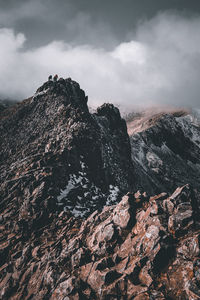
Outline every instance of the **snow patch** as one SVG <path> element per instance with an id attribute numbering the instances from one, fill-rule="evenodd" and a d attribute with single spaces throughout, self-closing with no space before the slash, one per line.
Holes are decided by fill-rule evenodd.
<path id="1" fill-rule="evenodd" d="M 86 171 L 87 167 L 83 161 L 83 157 L 81 157 L 80 165 L 82 169 L 76 174 L 70 174 L 68 182 L 65 188 L 61 190 L 60 194 L 57 198 L 57 202 L 58 206 L 62 206 L 65 211 L 69 210 L 75 217 L 84 217 L 89 214 L 90 211 L 95 210 L 100 203 L 102 199 L 105 199 L 105 194 L 92 182 L 88 179 Z M 71 191 L 75 191 L 71 193 Z"/>
<path id="2" fill-rule="evenodd" d="M 32 99 L 33 101 L 39 96 L 40 96 L 44 95 L 48 92 L 49 88 L 40 92 L 35 93 Z"/>
<path id="3" fill-rule="evenodd" d="M 67 197 L 70 191 L 74 189 L 75 185 L 76 185 L 82 182 L 83 178 L 82 176 L 77 177 L 75 174 L 70 174 L 70 178 L 68 182 L 68 183 L 64 189 L 63 191 L 62 189 L 60 194 L 57 198 L 58 202 L 59 202 L 63 201 L 61 200 Z"/>
<path id="4" fill-rule="evenodd" d="M 106 206 L 107 206 L 111 205 L 116 204 L 117 198 L 119 194 L 119 190 L 120 191 L 118 186 L 116 186 L 110 185 L 109 188 L 109 196 L 107 197 Z"/>

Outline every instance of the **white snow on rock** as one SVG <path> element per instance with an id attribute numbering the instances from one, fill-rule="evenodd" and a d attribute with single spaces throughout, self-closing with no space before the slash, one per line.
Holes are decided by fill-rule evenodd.
<path id="1" fill-rule="evenodd" d="M 32 101 L 33 101 L 39 96 L 40 96 L 44 95 L 48 92 L 49 88 L 40 92 L 35 93 L 33 97 L 32 96 Z"/>
<path id="2" fill-rule="evenodd" d="M 99 187 L 95 186 L 95 184 L 88 179 L 86 171 L 87 167 L 84 161 L 82 156 L 80 163 L 81 169 L 77 174 L 70 174 L 68 182 L 65 188 L 61 190 L 60 194 L 57 198 L 57 202 L 58 206 L 62 206 L 65 211 L 69 210 L 75 217 L 83 217 L 87 215 L 91 210 L 96 209 L 97 203 L 99 199 L 100 202 L 102 198 L 105 198 L 105 194 L 101 190 Z M 72 191 L 78 189 L 78 193 L 76 197 L 76 191 L 73 197 L 73 202 L 70 193 Z"/>
<path id="3" fill-rule="evenodd" d="M 118 196 L 120 191 L 118 186 L 110 185 L 108 194 L 103 193 L 101 189 L 95 185 L 92 181 L 88 179 L 87 174 L 87 167 L 83 159 L 84 159 L 81 155 L 80 159 L 81 159 L 80 163 L 81 169 L 77 174 L 70 174 L 69 179 L 64 189 L 62 189 L 57 197 L 57 202 L 58 206 L 63 207 L 64 211 L 69 211 L 76 217 L 84 217 L 88 215 L 91 211 L 96 210 L 98 206 L 100 208 L 103 204 L 107 205 L 111 205 L 116 204 Z M 70 192 L 74 190 L 74 193 L 70 193 Z M 106 203 L 104 202 L 107 198 Z"/>
<path id="4" fill-rule="evenodd" d="M 84 209 L 83 211 L 82 207 L 74 207 L 71 211 L 71 212 L 76 218 L 81 217 L 81 218 L 85 216 L 85 213 L 89 211 L 90 210 L 85 209 L 87 210 Z"/>
<path id="5" fill-rule="evenodd" d="M 58 202 L 61 202 L 62 200 L 62 199 L 66 198 L 70 191 L 74 189 L 75 185 L 80 184 L 83 179 L 83 177 L 81 176 L 78 177 L 74 174 L 70 174 L 70 178 L 67 185 L 66 186 L 62 191 L 61 189 L 61 192 L 59 196 L 57 198 Z"/>
<path id="6" fill-rule="evenodd" d="M 119 190 L 120 191 L 118 186 L 116 186 L 110 185 L 109 188 L 109 193 L 110 193 L 108 197 L 106 202 L 106 206 L 107 206 L 111 205 L 116 204 L 117 198 L 119 194 Z"/>

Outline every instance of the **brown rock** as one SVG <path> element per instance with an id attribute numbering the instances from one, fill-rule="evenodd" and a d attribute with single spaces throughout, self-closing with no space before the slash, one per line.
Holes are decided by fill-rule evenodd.
<path id="1" fill-rule="evenodd" d="M 125 196 L 124 196 L 122 200 L 116 207 L 113 212 L 113 221 L 115 224 L 116 225 L 124 229 L 126 228 L 130 220 L 131 216 L 129 210 L 130 212 L 129 196 L 127 195 Z"/>

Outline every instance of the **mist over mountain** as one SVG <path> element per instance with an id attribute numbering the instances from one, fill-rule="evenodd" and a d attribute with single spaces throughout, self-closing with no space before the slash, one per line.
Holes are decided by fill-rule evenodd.
<path id="1" fill-rule="evenodd" d="M 198 299 L 200 294 L 198 282 L 200 218 L 200 178 L 200 132 L 198 111 L 194 114 L 188 110 L 148 111 L 130 114 L 126 123 L 115 106 L 107 103 L 99 107 L 96 112 L 90 113 L 87 106 L 88 98 L 78 84 L 70 78 L 57 80 L 49 80 L 39 87 L 32 97 L 4 109 L 0 114 L 0 140 L 1 144 L 0 163 L 0 224 L 1 228 L 0 241 L 1 268 L 0 285 L 0 299 L 106 299 L 110 298 L 145 299 Z"/>
<path id="2" fill-rule="evenodd" d="M 123 0 L 75 0 L 18 0 L 0 0 L 0 206 L 0 300 L 190 300 L 200 300 L 200 100 L 200 2 L 196 0 Z"/>
<path id="3" fill-rule="evenodd" d="M 1 71 L 0 78 L 1 82 L 0 93 L 3 97 L 15 98 L 21 100 L 30 96 L 41 82 L 51 74 L 59 73 L 66 77 L 71 76 L 81 83 L 90 96 L 90 105 L 96 107 L 105 101 L 120 105 L 127 110 L 140 106 L 165 105 L 199 107 L 199 76 L 200 22 L 199 15 L 189 16 L 175 12 L 162 12 L 150 19 L 140 21 L 133 31 L 128 33 L 127 38 L 123 41 L 116 43 L 108 49 L 103 46 L 93 45 L 86 40 L 79 43 L 73 43 L 57 38 L 48 43 L 26 49 L 26 37 L 23 32 L 16 32 L 11 28 L 0 28 L 0 35 L 1 48 L 0 57 Z M 104 30 L 96 31 L 94 25 L 94 35 L 100 40 Z M 86 33 L 92 26 L 84 26 Z M 114 39 L 111 33 L 110 40 Z"/>

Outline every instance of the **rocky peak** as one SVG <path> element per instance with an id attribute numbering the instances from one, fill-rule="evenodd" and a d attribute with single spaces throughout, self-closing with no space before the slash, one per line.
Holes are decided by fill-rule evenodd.
<path id="1" fill-rule="evenodd" d="M 88 111 L 87 103 L 88 99 L 84 92 L 80 87 L 78 83 L 74 81 L 70 78 L 64 79 L 59 77 L 58 81 L 52 81 L 50 80 L 46 82 L 40 87 L 37 90 L 34 96 L 33 95 L 33 100 L 40 98 L 41 96 L 48 95 L 49 100 L 53 101 L 54 100 L 58 100 L 59 102 L 59 97 L 62 96 L 62 102 L 63 104 L 72 106 L 74 108 L 79 108 L 84 111 Z"/>
<path id="2" fill-rule="evenodd" d="M 117 130 L 121 125 L 124 120 L 120 118 L 122 117 L 120 115 L 119 109 L 112 104 L 108 103 L 106 103 L 101 106 L 97 108 L 97 116 L 106 117 L 109 121 L 112 128 Z"/>
<path id="3" fill-rule="evenodd" d="M 14 201 L 14 205 L 19 213 L 19 218 L 31 219 L 45 210 L 49 213 L 53 211 L 67 210 L 76 215 L 87 215 L 95 209 L 102 206 L 107 202 L 115 202 L 121 194 L 125 193 L 132 188 L 134 181 L 130 145 L 125 122 L 121 117 L 118 109 L 112 105 L 106 104 L 99 108 L 96 114 L 90 114 L 87 105 L 87 98 L 77 82 L 67 79 L 60 79 L 55 82 L 51 81 L 45 82 L 37 91 L 33 97 L 26 100 L 6 112 L 0 121 L 0 137 L 2 146 L 0 151 L 1 167 L 1 180 L 2 198 L 5 204 Z M 17 195 L 15 201 L 13 195 L 17 189 Z"/>
<path id="4" fill-rule="evenodd" d="M 194 123 L 188 114 L 161 114 L 137 123 L 137 128 L 131 128 L 130 140 L 127 131 L 126 123 L 121 117 L 118 109 L 111 104 L 105 104 L 98 108 L 96 113 L 90 114 L 87 105 L 87 98 L 77 83 L 69 79 L 56 81 L 48 81 L 39 88 L 33 97 L 4 110 L 0 115 L 0 258 L 0 298 L 5 300 L 56 299 L 134 299 L 139 300 L 190 299 L 199 299 L 200 234 L 199 157 L 199 123 Z M 159 191 L 151 196 L 154 191 Z"/>

